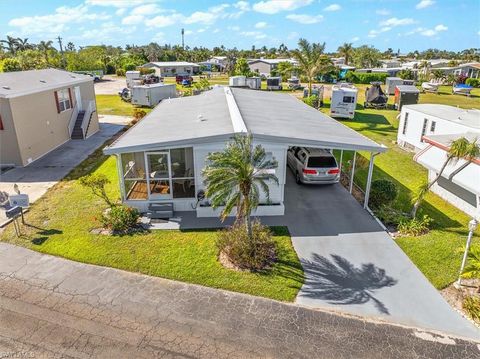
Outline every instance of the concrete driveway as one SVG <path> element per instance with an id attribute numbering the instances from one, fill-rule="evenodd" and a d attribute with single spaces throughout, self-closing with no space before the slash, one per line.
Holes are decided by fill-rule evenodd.
<path id="1" fill-rule="evenodd" d="M 29 195 L 30 202 L 32 203 L 45 194 L 47 190 L 67 175 L 72 170 L 105 142 L 119 132 L 131 119 L 125 116 L 99 115 L 100 129 L 99 131 L 85 140 L 70 140 L 62 145 L 26 167 L 16 168 L 0 175 L 0 192 L 13 193 L 13 188 L 14 184 L 18 185 L 21 192 Z M 6 220 L 4 209 L 0 207 L 0 227 Z"/>
<path id="2" fill-rule="evenodd" d="M 328 308 L 368 317 L 377 317 L 381 319 L 412 326 L 433 329 L 474 338 L 480 338 L 480 332 L 475 326 L 455 312 L 378 223 L 341 185 L 320 186 L 296 185 L 293 176 L 288 170 L 285 197 L 286 212 L 283 221 L 288 227 L 292 237 L 293 244 L 305 271 L 306 281 L 298 295 L 295 303 L 314 308 Z M 264 222 L 276 221 L 271 217 Z"/>

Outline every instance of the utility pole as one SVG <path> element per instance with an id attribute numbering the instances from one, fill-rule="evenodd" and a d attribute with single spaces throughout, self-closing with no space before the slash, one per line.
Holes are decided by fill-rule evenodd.
<path id="1" fill-rule="evenodd" d="M 64 68 L 66 67 L 66 63 L 63 49 L 62 43 L 62 39 L 59 35 L 57 38 L 60 47 L 60 51 L 62 56 L 62 67 Z"/>
<path id="2" fill-rule="evenodd" d="M 182 46 L 183 50 L 185 48 L 184 43 L 184 28 L 181 29 L 182 42 Z"/>

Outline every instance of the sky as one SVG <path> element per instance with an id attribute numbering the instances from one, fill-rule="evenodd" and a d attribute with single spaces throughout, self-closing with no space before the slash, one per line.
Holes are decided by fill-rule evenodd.
<path id="1" fill-rule="evenodd" d="M 405 52 L 435 48 L 457 51 L 473 47 L 480 48 L 480 0 L 257 0 L 244 1 L 200 0 L 0 0 L 0 39 L 9 36 L 27 38 L 32 42 L 43 40 L 54 40 L 60 35 L 64 43 L 71 42 L 78 46 L 103 44 L 121 46 L 128 44 L 143 45 L 153 41 L 162 44 L 181 44 L 181 29 L 185 28 L 185 44 L 191 47 L 202 46 L 210 48 L 222 45 L 229 48 L 249 49 L 253 46 L 277 47 L 283 43 L 290 48 L 294 48 L 301 37 L 316 42 L 325 42 L 327 52 L 333 52 L 346 41 L 358 46 L 365 44 L 374 46 L 382 50 L 389 48 Z"/>

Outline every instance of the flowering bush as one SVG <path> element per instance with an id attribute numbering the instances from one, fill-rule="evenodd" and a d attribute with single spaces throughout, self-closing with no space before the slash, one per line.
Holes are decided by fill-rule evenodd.
<path id="1" fill-rule="evenodd" d="M 136 227 L 140 214 L 137 209 L 122 205 L 112 206 L 109 211 L 102 215 L 102 222 L 104 227 L 110 229 L 114 232 L 126 232 L 131 229 Z"/>

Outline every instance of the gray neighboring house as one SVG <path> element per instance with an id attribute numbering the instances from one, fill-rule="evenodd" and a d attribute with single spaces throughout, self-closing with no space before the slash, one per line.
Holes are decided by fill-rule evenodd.
<path id="1" fill-rule="evenodd" d="M 16 72 L 0 73 L 0 166 L 26 166 L 71 139 L 77 139 L 82 140 L 97 132 L 99 128 L 93 80 L 90 76 L 54 69 L 45 69 Z"/>
<path id="2" fill-rule="evenodd" d="M 192 75 L 196 74 L 200 72 L 200 65 L 195 63 L 178 61 L 176 62 L 150 62 L 141 66 L 144 68 L 151 68 L 155 69 L 155 75 L 162 77 L 172 77 L 178 75 Z"/>
<path id="3" fill-rule="evenodd" d="M 286 166 L 287 150 L 292 146 L 314 147 L 331 149 L 370 152 L 371 158 L 367 183 L 365 208 L 368 204 L 368 196 L 373 168 L 373 160 L 376 154 L 386 151 L 385 147 L 378 144 L 290 95 L 236 88 L 219 87 L 196 96 L 177 98 L 162 102 L 148 115 L 104 150 L 105 154 L 117 156 L 122 202 L 145 213 L 152 203 L 173 206 L 174 211 L 195 211 L 197 217 L 217 217 L 221 208 L 214 210 L 209 204 L 208 199 L 198 202 L 196 197 L 205 187 L 202 173 L 208 154 L 215 151 L 222 151 L 234 135 L 240 133 L 252 133 L 255 144 L 261 144 L 265 149 L 269 158 L 275 158 L 279 165 L 274 171 L 280 183 L 269 182 L 270 199 L 261 194 L 260 205 L 254 215 L 263 216 L 284 215 L 284 194 L 286 179 Z"/>
<path id="4" fill-rule="evenodd" d="M 270 76 L 272 71 L 275 70 L 280 62 L 289 62 L 295 66 L 298 65 L 297 61 L 293 59 L 290 59 L 257 59 L 249 60 L 248 63 L 250 70 L 264 76 Z"/>

